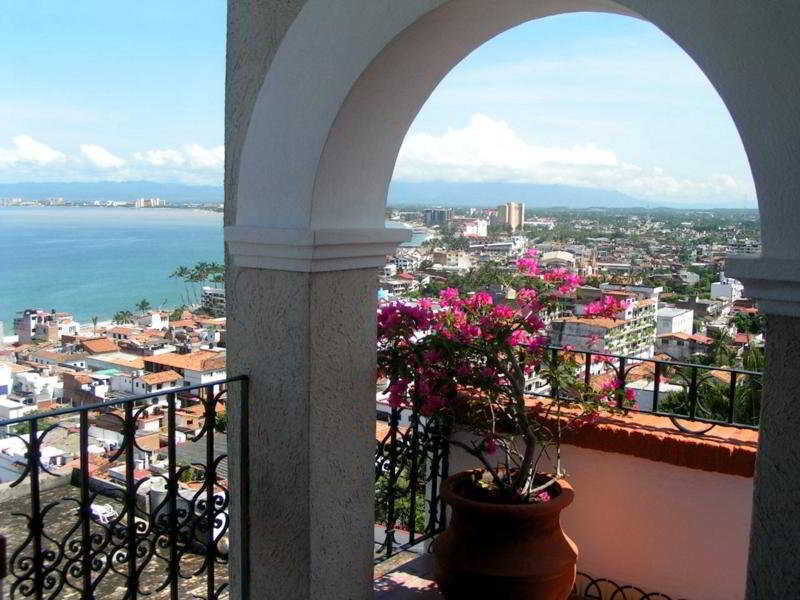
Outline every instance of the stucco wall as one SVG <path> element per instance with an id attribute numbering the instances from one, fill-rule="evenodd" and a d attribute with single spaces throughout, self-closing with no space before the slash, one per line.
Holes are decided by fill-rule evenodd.
<path id="1" fill-rule="evenodd" d="M 655 24 L 687 51 L 713 83 L 731 113 L 748 155 L 759 199 L 764 257 L 726 270 L 750 286 L 741 269 L 749 270 L 760 287 L 749 289 L 764 311 L 800 316 L 800 168 L 800 114 L 795 107 L 800 91 L 799 1 L 790 0 L 314 0 L 230 0 L 226 100 L 226 239 L 245 239 L 271 269 L 301 244 L 311 256 L 317 253 L 318 232 L 326 232 L 328 255 L 355 256 L 368 240 L 376 246 L 369 259 L 383 253 L 381 243 L 397 242 L 382 233 L 386 191 L 401 141 L 423 102 L 449 70 L 483 41 L 525 20 L 568 11 L 593 10 L 641 15 Z M 261 402 L 250 426 L 257 442 L 280 430 L 273 417 L 310 425 L 300 442 L 295 481 L 280 483 L 262 468 L 289 456 L 289 447 L 258 445 L 263 464 L 253 471 L 252 490 L 261 498 L 278 498 L 302 524 L 293 529 L 279 519 L 269 522 L 279 529 L 266 531 L 276 542 L 275 549 L 252 553 L 261 568 L 254 582 L 279 571 L 288 558 L 277 553 L 280 539 L 296 546 L 287 567 L 309 591 L 337 578 L 348 582 L 339 597 L 369 597 L 369 590 L 359 588 L 372 550 L 368 499 L 359 497 L 357 515 L 344 511 L 339 522 L 324 520 L 317 483 L 326 481 L 315 469 L 331 438 L 314 429 L 315 414 L 308 406 L 318 391 L 333 390 L 343 381 L 350 389 L 348 408 L 366 420 L 352 425 L 359 438 L 337 467 L 361 479 L 359 457 L 371 441 L 372 382 L 367 368 L 374 355 L 374 290 L 368 283 L 372 275 L 353 275 L 356 286 L 339 285 L 320 277 L 234 268 L 233 244 L 226 245 L 229 319 L 229 373 L 253 375 L 254 400 Z M 796 552 L 800 521 L 783 522 L 778 529 L 762 521 L 775 518 L 765 508 L 797 503 L 797 486 L 779 470 L 799 454 L 796 428 L 764 427 L 771 453 L 759 491 L 764 511 L 756 517 L 754 539 L 764 551 L 751 563 L 758 580 L 750 589 L 752 599 L 769 599 L 797 592 Z M 351 357 L 337 372 L 311 342 L 314 324 L 331 304 L 347 314 L 335 327 L 353 326 Z M 793 385 L 781 385 L 782 377 L 796 376 L 796 369 L 785 363 L 776 378 L 766 380 L 765 405 L 774 406 L 775 416 L 789 415 Z M 360 531 L 349 546 L 353 561 L 313 546 L 297 532 L 319 530 L 343 540 L 350 524 Z M 775 349 L 796 344 L 790 330 L 776 330 L 767 350 L 772 366 Z M 281 390 L 298 405 L 282 406 L 270 393 Z M 322 339 L 322 351 L 341 352 L 338 340 Z M 322 286 L 319 301 L 308 296 L 313 281 Z M 230 420 L 233 438 L 238 430 L 235 403 Z M 771 488 L 771 477 L 787 481 Z M 352 297 L 346 303 L 336 293 Z"/>
<path id="2" fill-rule="evenodd" d="M 615 453 L 604 452 L 564 445 L 563 462 L 576 493 L 575 502 L 562 513 L 562 526 L 579 547 L 579 570 L 620 583 L 635 585 L 647 592 L 658 592 L 688 600 L 740 600 L 744 598 L 753 485 L 752 478 L 696 470 Z M 456 451 L 451 457 L 451 472 L 477 467 L 474 460 L 462 451 Z"/>

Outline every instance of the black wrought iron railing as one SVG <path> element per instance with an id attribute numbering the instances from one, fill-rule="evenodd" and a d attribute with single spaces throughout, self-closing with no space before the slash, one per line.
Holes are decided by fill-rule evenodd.
<path id="1" fill-rule="evenodd" d="M 5 582 L 7 598 L 56 599 L 154 598 L 175 600 L 188 597 L 218 599 L 227 594 L 230 509 L 225 411 L 229 387 L 236 384 L 244 424 L 247 420 L 247 379 L 242 376 L 196 385 L 0 421 L 0 431 L 11 431 L 0 457 L 6 473 L 19 472 L 0 500 L 0 534 L 8 541 L 8 568 Z M 239 468 L 245 468 L 246 460 L 238 460 Z M 246 497 L 247 489 L 236 491 Z"/>
<path id="2" fill-rule="evenodd" d="M 618 390 L 619 406 L 627 411 L 666 416 L 680 432 L 701 435 L 720 425 L 757 431 L 762 389 L 762 374 L 754 371 L 575 350 L 554 347 L 550 349 L 554 360 L 575 360 L 581 382 L 587 387 L 600 388 L 609 382 Z M 392 409 L 384 427 L 380 427 L 375 458 L 376 524 L 376 563 L 385 560 L 402 551 L 410 549 L 420 550 L 446 527 L 446 507 L 438 495 L 442 480 L 448 476 L 448 445 L 446 436 L 416 411 L 409 409 Z M 529 395 L 552 399 L 560 391 L 536 386 L 534 382 Z M 626 398 L 625 391 L 630 389 L 636 394 L 633 403 Z"/>
<path id="3" fill-rule="evenodd" d="M 376 563 L 387 559 L 399 552 L 417 547 L 428 542 L 444 530 L 446 523 L 446 508 L 439 495 L 441 482 L 448 476 L 448 446 L 445 433 L 439 430 L 438 425 L 422 417 L 419 412 L 392 408 L 385 432 L 377 442 L 375 461 L 375 498 L 376 502 L 375 553 Z"/>
<path id="4" fill-rule="evenodd" d="M 578 359 L 580 374 L 586 387 L 601 387 L 610 374 L 619 392 L 619 407 L 629 411 L 652 414 L 669 418 L 674 426 L 684 433 L 703 434 L 720 425 L 753 430 L 758 429 L 764 375 L 760 372 L 743 369 L 619 355 L 554 347 L 550 349 L 554 359 L 564 359 L 565 354 Z M 531 395 L 553 398 L 553 391 L 548 389 L 541 392 L 532 391 Z M 633 403 L 626 400 L 626 390 L 632 390 L 634 397 Z"/>

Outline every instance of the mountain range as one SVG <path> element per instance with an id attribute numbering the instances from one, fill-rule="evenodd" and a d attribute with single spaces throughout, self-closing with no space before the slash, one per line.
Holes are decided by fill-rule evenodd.
<path id="1" fill-rule="evenodd" d="M 756 209 L 755 202 L 744 198 L 717 199 L 713 198 L 688 201 L 641 199 L 617 191 L 573 186 L 495 182 L 406 182 L 396 181 L 391 183 L 388 196 L 388 205 L 395 206 L 424 205 L 489 207 L 509 202 L 524 202 L 528 208 L 543 208 L 560 207 L 577 209 L 594 208 L 649 208 L 702 209 Z M 102 182 L 54 182 L 0 183 L 0 198 L 20 198 L 31 200 L 61 197 L 70 202 L 93 201 L 130 201 L 143 197 L 159 197 L 169 202 L 211 204 L 218 204 L 224 201 L 223 186 L 199 185 L 145 181 Z"/>

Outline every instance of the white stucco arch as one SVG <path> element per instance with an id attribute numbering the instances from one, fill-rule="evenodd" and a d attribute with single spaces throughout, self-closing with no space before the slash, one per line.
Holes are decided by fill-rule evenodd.
<path id="1" fill-rule="evenodd" d="M 719 93 L 733 117 L 750 160 L 761 205 L 765 255 L 793 259 L 800 251 L 780 243 L 788 226 L 800 229 L 800 213 L 785 205 L 785 190 L 776 192 L 772 176 L 780 153 L 771 153 L 769 165 L 759 158 L 764 155 L 764 142 L 786 146 L 767 134 L 777 126 L 762 112 L 763 86 L 775 87 L 764 71 L 774 71 L 770 48 L 760 44 L 757 53 L 731 29 L 726 40 L 720 25 L 726 18 L 707 3 L 661 2 L 654 0 L 408 0 L 400 3 L 389 0 L 339 0 L 334 10 L 325 0 L 308 0 L 280 43 L 257 97 L 239 159 L 235 225 L 228 230 L 228 241 L 270 245 L 270 249 L 234 248 L 234 254 L 277 255 L 270 261 L 256 261 L 261 266 L 289 267 L 284 259 L 298 256 L 298 248 L 313 244 L 331 245 L 323 231 L 351 231 L 357 242 L 397 242 L 397 232 L 383 233 L 383 212 L 388 184 L 400 144 L 416 113 L 442 78 L 471 51 L 495 35 L 530 19 L 576 11 L 606 12 L 645 18 L 663 30 L 697 62 Z M 737 13 L 752 13 L 751 29 L 759 26 L 752 7 Z M 277 249 L 279 245 L 292 245 L 291 251 Z M 332 241 L 343 242 L 342 232 Z M 338 269 L 356 265 L 344 262 Z"/>
<path id="2" fill-rule="evenodd" d="M 763 256 L 729 262 L 725 271 L 744 280 L 747 292 L 769 316 L 768 361 L 751 539 L 748 599 L 759 600 L 790 596 L 796 589 L 800 520 L 785 518 L 796 513 L 800 475 L 784 467 L 800 459 L 795 389 L 800 373 L 800 318 L 800 292 L 800 114 L 795 106 L 800 93 L 799 4 L 794 0 L 309 0 L 230 0 L 226 149 L 226 237 L 228 260 L 229 371 L 251 376 L 251 499 L 269 499 L 271 509 L 250 522 L 253 584 L 269 598 L 371 598 L 372 472 L 374 409 L 374 270 L 405 233 L 383 228 L 386 191 L 400 144 L 417 111 L 442 77 L 469 52 L 494 35 L 530 19 L 567 12 L 598 11 L 637 16 L 655 24 L 692 57 L 717 90 L 732 117 L 747 153 L 759 200 Z M 236 404 L 232 403 L 232 445 L 238 432 Z M 291 463 L 293 478 L 277 477 Z"/>

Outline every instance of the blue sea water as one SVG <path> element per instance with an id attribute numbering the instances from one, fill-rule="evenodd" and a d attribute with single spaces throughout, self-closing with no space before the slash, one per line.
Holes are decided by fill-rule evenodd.
<path id="1" fill-rule="evenodd" d="M 145 297 L 154 306 L 176 306 L 183 303 L 184 285 L 168 276 L 179 265 L 191 265 L 199 261 L 223 262 L 222 214 L 199 210 L 74 207 L 0 207 L 0 316 L 7 334 L 13 333 L 13 318 L 16 312 L 30 307 L 71 311 L 79 322 L 88 322 L 94 314 L 103 320 L 124 309 L 131 310 L 135 302 Z"/>
<path id="2" fill-rule="evenodd" d="M 7 336 L 13 333 L 13 318 L 17 312 L 29 308 L 56 309 L 73 313 L 78 321 L 86 323 L 96 314 L 102 322 L 121 310 L 132 310 L 134 304 L 145 297 L 154 307 L 175 307 L 185 302 L 185 285 L 169 276 L 179 265 L 191 266 L 199 261 L 224 262 L 222 214 L 199 210 L 74 207 L 0 207 L 0 321 L 4 322 Z M 425 238 L 415 234 L 409 245 L 419 245 Z"/>

